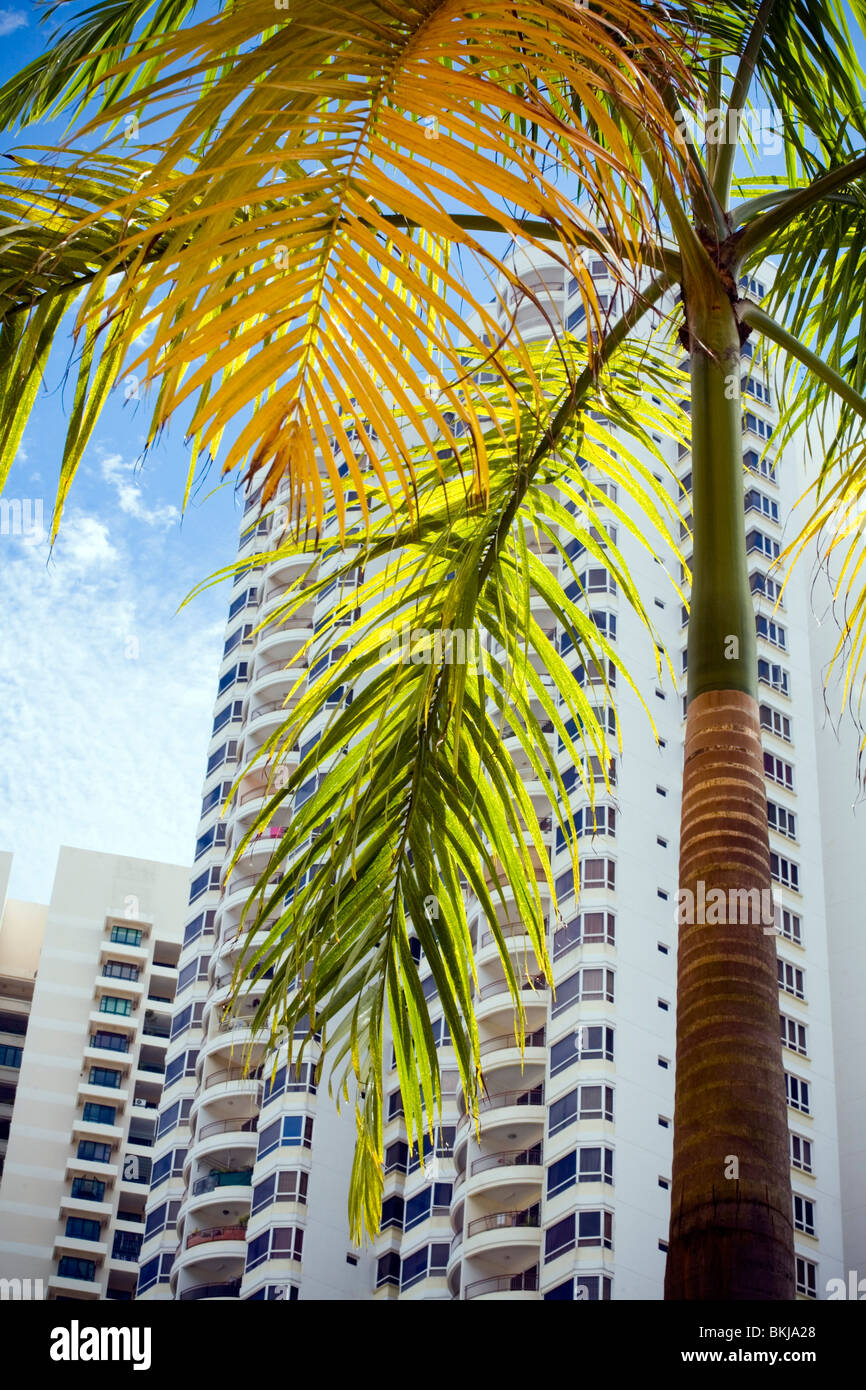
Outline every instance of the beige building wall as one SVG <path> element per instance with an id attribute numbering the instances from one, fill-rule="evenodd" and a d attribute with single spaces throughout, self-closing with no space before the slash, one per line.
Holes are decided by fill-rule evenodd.
<path id="1" fill-rule="evenodd" d="M 43 1281 L 37 1296 L 52 1298 L 130 1298 L 134 1290 L 156 1119 L 176 981 L 181 925 L 189 881 L 189 868 L 62 847 L 49 906 L 7 902 L 0 939 L 0 1009 L 13 1010 L 16 1002 L 8 993 L 17 980 L 22 989 L 35 977 L 26 1030 L 19 1067 L 2 1069 L 1 1081 L 11 1072 L 17 1080 L 0 1191 L 0 1278 Z M 27 1000 L 18 1001 L 18 1012 L 27 1012 Z"/>

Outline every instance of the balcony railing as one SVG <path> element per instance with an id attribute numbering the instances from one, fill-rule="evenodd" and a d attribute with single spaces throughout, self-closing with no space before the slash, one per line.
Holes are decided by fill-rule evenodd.
<path id="1" fill-rule="evenodd" d="M 210 1075 L 205 1082 L 204 1089 L 206 1090 L 214 1086 L 234 1082 L 246 1082 L 255 1083 L 261 1080 L 263 1073 L 262 1066 L 250 1071 L 246 1071 L 242 1068 L 232 1068 L 222 1069 Z"/>
<path id="2" fill-rule="evenodd" d="M 209 1228 L 190 1234 L 186 1242 L 186 1248 L 190 1248 L 200 1244 L 217 1241 L 234 1240 L 244 1241 L 246 1236 L 246 1227 L 242 1225 L 225 1226 Z"/>
<path id="3" fill-rule="evenodd" d="M 505 1151 L 481 1157 L 471 1163 L 470 1171 L 472 1175 L 500 1167 L 531 1166 L 539 1166 L 542 1162 L 542 1145 L 536 1145 L 524 1150 Z"/>
<path id="4" fill-rule="evenodd" d="M 257 1116 L 245 1120 L 229 1120 L 213 1122 L 203 1126 L 197 1131 L 195 1138 L 196 1143 L 219 1133 L 257 1133 Z"/>
<path id="5" fill-rule="evenodd" d="M 465 1293 L 466 1299 L 471 1299 L 498 1292 L 521 1291 L 538 1291 L 538 1267 L 534 1266 L 520 1275 L 495 1277 L 476 1281 L 467 1286 Z"/>
<path id="6" fill-rule="evenodd" d="M 198 1286 L 181 1292 L 179 1296 L 180 1301 L 190 1301 L 213 1298 L 239 1298 L 241 1283 L 240 1279 L 223 1283 Z"/>
<path id="7" fill-rule="evenodd" d="M 501 979 L 490 983 L 482 987 L 478 993 L 477 998 L 481 1000 L 488 998 L 500 993 L 510 993 L 510 986 L 507 980 Z M 524 991 L 533 991 L 538 994 L 546 997 L 548 990 L 547 982 L 542 973 L 519 984 L 519 990 Z"/>
<path id="8" fill-rule="evenodd" d="M 510 1091 L 494 1093 L 480 1098 L 480 1108 L 486 1110 L 494 1108 L 503 1108 L 513 1106 L 538 1106 L 544 1104 L 544 1087 L 542 1083 L 535 1087 L 518 1091 Z M 466 1115 L 465 1098 L 461 1090 L 458 1105 L 461 1115 Z"/>
<path id="9" fill-rule="evenodd" d="M 481 1232 L 490 1230 L 508 1228 L 540 1228 L 540 1207 L 536 1205 L 529 1208 L 521 1210 L 494 1213 L 477 1218 L 469 1223 L 467 1230 L 467 1236 L 471 1237 Z"/>
<path id="10" fill-rule="evenodd" d="M 479 1045 L 479 1055 L 483 1055 L 508 1048 L 520 1048 L 513 1032 L 487 1040 Z M 526 1048 L 533 1047 L 545 1047 L 545 1029 L 541 1028 L 530 1034 L 526 1034 L 524 1040 Z"/>
<path id="11" fill-rule="evenodd" d="M 196 1196 L 226 1186 L 250 1186 L 252 1174 L 252 1168 L 242 1170 L 230 1170 L 210 1174 L 193 1183 L 192 1194 Z"/>

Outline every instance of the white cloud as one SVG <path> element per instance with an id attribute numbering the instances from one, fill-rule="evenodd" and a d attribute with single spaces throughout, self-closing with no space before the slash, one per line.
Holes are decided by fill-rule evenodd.
<path id="1" fill-rule="evenodd" d="M 138 484 L 130 481 L 136 470 L 136 463 L 126 463 L 118 453 L 104 457 L 101 461 L 101 468 L 103 479 L 115 488 L 121 510 L 128 515 L 150 526 L 159 527 L 171 527 L 180 519 L 180 512 L 176 507 L 170 504 L 150 508 L 143 502 L 143 490 Z"/>
<path id="2" fill-rule="evenodd" d="M 215 589 L 176 615 L 177 604 L 189 586 L 181 574 L 169 580 L 156 556 L 150 572 L 109 539 L 107 528 L 92 516 L 66 516 L 50 562 L 46 564 L 47 547 L 26 546 L 11 537 L 0 539 L 0 606 L 0 686 L 4 691 L 4 734 L 0 764 L 0 848 L 14 851 L 12 896 L 46 901 L 60 844 L 178 863 L 190 863 L 224 627 L 224 599 Z"/>
<path id="3" fill-rule="evenodd" d="M 0 37 L 8 35 L 23 27 L 28 27 L 29 21 L 27 15 L 22 11 L 6 9 L 0 9 Z"/>
<path id="4" fill-rule="evenodd" d="M 93 568 L 115 563 L 118 559 L 118 550 L 110 543 L 107 525 L 95 518 L 74 513 L 65 519 L 58 537 L 56 562 L 61 570 L 79 574 Z"/>

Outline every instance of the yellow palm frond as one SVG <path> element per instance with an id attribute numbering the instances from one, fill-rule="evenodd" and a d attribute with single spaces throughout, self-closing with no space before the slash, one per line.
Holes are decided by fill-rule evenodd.
<path id="1" fill-rule="evenodd" d="M 462 437 L 466 497 L 484 502 L 490 485 L 486 433 L 491 418 L 504 437 L 520 430 L 521 410 L 514 389 L 492 395 L 464 363 L 466 351 L 488 356 L 485 375 L 508 385 L 493 285 L 500 275 L 521 289 L 505 239 L 494 252 L 479 225 L 555 253 L 583 296 L 590 349 L 599 325 L 598 302 L 580 250 L 587 247 L 634 268 L 655 218 L 629 132 L 637 123 L 660 152 L 677 148 L 662 89 L 689 84 L 681 53 L 663 18 L 631 0 L 611 0 L 602 13 L 558 0 L 532 0 L 515 11 L 487 1 L 467 11 L 450 0 L 395 5 L 388 0 L 309 0 L 284 12 L 257 0 L 244 0 L 198 23 L 120 43 L 113 66 L 99 68 L 92 98 L 110 88 L 117 98 L 76 134 L 79 152 L 21 167 L 27 190 L 9 179 L 3 203 L 11 220 L 55 218 L 67 224 L 61 249 L 40 248 L 43 263 L 102 234 L 101 255 L 91 262 L 77 326 L 99 342 L 94 325 L 110 322 L 113 362 L 144 378 L 156 397 L 149 440 L 180 413 L 198 454 L 222 449 L 223 470 L 244 466 L 262 477 L 265 501 L 287 477 L 291 515 L 319 523 L 332 495 L 343 526 L 341 454 L 366 515 L 368 491 L 413 502 L 415 465 L 403 428 L 408 421 L 431 452 Z M 508 347 L 533 393 L 541 393 L 529 354 L 512 333 Z M 118 183 L 117 143 L 124 138 L 123 181 Z M 153 328 L 149 347 L 135 346 L 146 324 Z M 82 154 L 79 147 L 99 138 L 102 148 Z"/>

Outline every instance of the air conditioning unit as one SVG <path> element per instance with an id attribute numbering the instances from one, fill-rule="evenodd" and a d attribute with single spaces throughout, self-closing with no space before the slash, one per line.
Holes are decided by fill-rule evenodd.
<path id="1" fill-rule="evenodd" d="M 147 1101 L 142 1099 L 135 1099 L 132 1104 L 137 1107 L 147 1107 Z"/>

